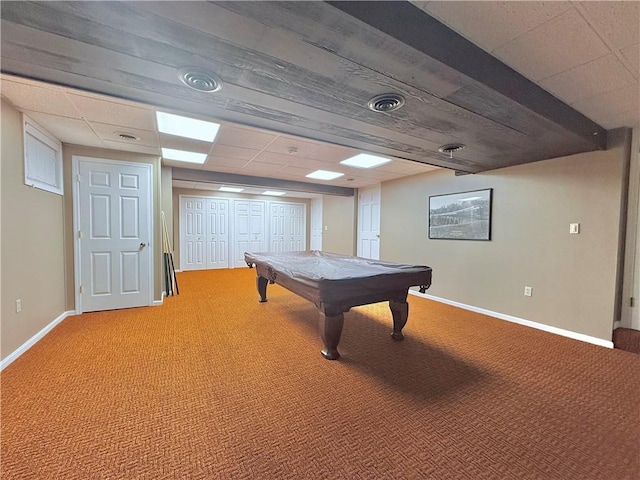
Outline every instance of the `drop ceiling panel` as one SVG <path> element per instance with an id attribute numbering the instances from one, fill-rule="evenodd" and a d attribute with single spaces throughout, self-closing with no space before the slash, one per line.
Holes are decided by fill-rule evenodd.
<path id="1" fill-rule="evenodd" d="M 617 90 L 626 86 L 635 84 L 637 89 L 637 81 L 615 54 L 609 54 L 541 81 L 541 85 L 554 93 L 569 104 L 605 93 Z M 574 88 L 577 83 L 581 85 L 580 89 Z"/>
<path id="2" fill-rule="evenodd" d="M 192 170 L 204 170 L 204 164 L 199 164 L 179 161 L 162 158 L 162 165 L 175 168 L 184 168 Z"/>
<path id="3" fill-rule="evenodd" d="M 160 156 L 160 150 L 156 147 L 145 146 L 143 145 L 132 144 L 129 142 L 121 142 L 110 140 L 103 140 L 103 142 L 107 148 L 118 150 L 140 153 L 157 156 Z"/>
<path id="4" fill-rule="evenodd" d="M 574 106 L 585 114 L 599 117 L 600 118 L 611 118 L 620 112 L 625 112 L 628 110 L 640 110 L 640 89 L 637 82 L 633 84 L 614 91 L 610 92 L 575 103 Z"/>
<path id="5" fill-rule="evenodd" d="M 26 111 L 26 114 L 38 123 L 52 134 L 59 140 L 64 143 L 83 145 L 99 148 L 104 148 L 104 143 L 86 123 L 82 120 L 64 117 L 61 117 L 43 113 Z"/>
<path id="6" fill-rule="evenodd" d="M 263 151 L 256 156 L 253 160 L 258 161 L 265 163 L 269 163 L 275 165 L 284 166 L 289 165 L 292 161 L 292 157 L 288 154 L 284 155 L 277 153 L 265 152 Z"/>
<path id="7" fill-rule="evenodd" d="M 640 43 L 633 45 L 621 50 L 621 54 L 627 62 L 627 63 L 631 68 L 634 75 L 636 79 L 640 78 Z"/>
<path id="8" fill-rule="evenodd" d="M 237 146 L 222 145 L 215 142 L 211 150 L 211 156 L 215 158 L 216 157 L 222 157 L 233 158 L 243 160 L 249 160 L 253 158 L 260 153 L 260 150 L 254 149 L 244 148 Z"/>
<path id="9" fill-rule="evenodd" d="M 305 177 L 305 176 L 313 171 L 307 168 L 294 166 L 288 166 L 280 171 L 278 176 L 282 178 L 290 179 L 294 179 L 300 181 L 311 182 L 324 183 L 323 181 L 319 181 L 310 179 Z M 330 184 L 336 184 L 338 181 L 331 181 Z M 331 171 L 337 171 L 335 168 Z"/>
<path id="10" fill-rule="evenodd" d="M 328 145 L 323 145 L 307 156 L 309 158 L 332 163 L 336 163 L 356 155 L 361 151 L 347 147 Z"/>
<path id="11" fill-rule="evenodd" d="M 261 131 L 254 129 L 249 129 L 229 126 L 225 125 L 220 130 L 215 140 L 216 143 L 221 145 L 240 146 L 250 149 L 259 150 L 263 149 L 278 137 L 278 135 Z"/>
<path id="12" fill-rule="evenodd" d="M 82 95 L 70 94 L 69 97 L 72 102 L 83 114 L 86 120 L 105 124 L 118 125 L 151 131 L 155 131 L 154 110 L 150 108 L 142 108 L 139 106 L 133 106 L 113 100 L 98 99 Z"/>
<path id="13" fill-rule="evenodd" d="M 638 27 L 638 23 L 640 19 L 640 2 L 636 1 L 631 1 L 617 2 L 616 8 L 611 8 L 610 2 L 604 1 L 587 1 L 579 2 L 580 8 L 584 10 L 588 20 L 591 24 L 605 39 L 614 48 L 621 49 L 640 42 L 640 31 Z"/>
<path id="14" fill-rule="evenodd" d="M 207 154 L 211 151 L 213 145 L 212 143 L 163 133 L 158 133 L 159 143 L 161 147 Z"/>
<path id="15" fill-rule="evenodd" d="M 215 168 L 223 167 L 230 168 L 235 168 L 240 169 L 246 165 L 248 161 L 241 159 L 235 158 L 231 158 L 219 156 L 212 156 L 210 155 L 207 160 L 204 167 L 208 170 L 215 170 Z"/>
<path id="16" fill-rule="evenodd" d="M 242 167 L 238 173 L 246 175 L 259 176 L 265 176 L 275 178 L 277 178 L 280 171 L 286 167 L 283 166 L 279 167 L 272 164 L 253 161 L 246 164 Z"/>
<path id="17" fill-rule="evenodd" d="M 430 2 L 412 2 L 445 23 L 474 43 L 481 45 L 486 51 L 492 51 L 515 39 L 543 23 L 563 13 L 571 7 L 571 2 L 557 1 L 496 2 L 462 1 L 428 1 Z"/>
<path id="18" fill-rule="evenodd" d="M 299 139 L 286 135 L 282 135 L 269 145 L 266 147 L 265 151 L 272 153 L 276 153 L 294 156 L 305 156 L 313 154 L 319 147 L 319 143 Z"/>
<path id="19" fill-rule="evenodd" d="M 3 97 L 8 98 L 13 105 L 22 110 L 26 110 L 57 115 L 69 118 L 82 119 L 81 115 L 79 111 L 71 102 L 67 97 L 62 90 L 53 88 L 43 88 L 26 83 L 3 79 L 0 88 Z"/>
<path id="20" fill-rule="evenodd" d="M 288 160 L 287 165 L 299 168 L 304 168 L 308 169 L 309 173 L 318 169 L 331 170 L 342 169 L 343 171 L 346 167 L 338 163 L 332 162 L 325 162 L 317 160 L 291 156 L 287 156 Z"/>
<path id="21" fill-rule="evenodd" d="M 574 9 L 570 9 L 561 15 L 535 28 L 502 47 L 495 50 L 494 54 L 500 59 L 510 65 L 529 79 L 538 81 L 591 61 L 609 53 L 609 49 L 589 26 L 581 15 Z M 564 47 L 558 49 L 559 44 Z"/>

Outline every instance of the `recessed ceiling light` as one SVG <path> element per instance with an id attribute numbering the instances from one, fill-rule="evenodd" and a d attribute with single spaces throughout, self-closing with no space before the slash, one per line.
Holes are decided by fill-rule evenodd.
<path id="1" fill-rule="evenodd" d="M 162 157 L 168 160 L 173 160 L 193 163 L 204 164 L 207 158 L 207 154 L 173 149 L 166 148 L 162 148 Z"/>
<path id="2" fill-rule="evenodd" d="M 243 188 L 231 187 L 223 186 L 219 188 L 219 191 L 228 192 L 238 193 L 243 191 L 244 190 Z"/>
<path id="3" fill-rule="evenodd" d="M 160 132 L 208 142 L 213 142 L 221 125 L 215 123 L 157 111 L 156 113 L 158 128 Z"/>
<path id="4" fill-rule="evenodd" d="M 286 192 L 280 191 L 266 191 L 262 193 L 262 195 L 277 196 L 281 196 L 286 194 Z"/>
<path id="5" fill-rule="evenodd" d="M 199 91 L 199 92 L 212 93 L 219 91 L 222 87 L 222 81 L 215 75 L 193 67 L 186 67 L 178 70 L 177 75 L 181 82 L 190 88 Z"/>
<path id="6" fill-rule="evenodd" d="M 361 153 L 340 162 L 341 164 L 357 168 L 361 168 L 365 169 L 372 168 L 388 163 L 392 160 L 387 158 L 364 153 Z"/>
<path id="7" fill-rule="evenodd" d="M 318 170 L 305 176 L 308 178 L 324 180 L 332 180 L 340 177 L 344 175 L 343 173 L 334 172 L 330 171 L 322 170 Z"/>

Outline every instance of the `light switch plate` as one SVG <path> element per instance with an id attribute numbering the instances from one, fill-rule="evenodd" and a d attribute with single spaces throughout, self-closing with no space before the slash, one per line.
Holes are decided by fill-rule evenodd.
<path id="1" fill-rule="evenodd" d="M 570 229 L 569 233 L 572 234 L 579 234 L 580 232 L 580 224 L 578 223 L 571 223 L 570 225 Z"/>

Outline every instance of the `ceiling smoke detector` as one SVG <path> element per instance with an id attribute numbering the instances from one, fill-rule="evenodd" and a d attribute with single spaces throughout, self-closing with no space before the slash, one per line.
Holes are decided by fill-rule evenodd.
<path id="1" fill-rule="evenodd" d="M 178 77 L 180 81 L 190 88 L 202 92 L 210 93 L 219 91 L 222 87 L 222 82 L 216 75 L 193 68 L 183 68 L 178 71 Z"/>
<path id="2" fill-rule="evenodd" d="M 455 144 L 450 144 L 444 145 L 438 148 L 438 151 L 445 154 L 448 154 L 450 158 L 453 158 L 453 153 L 461 150 L 465 148 L 465 145 L 460 143 L 453 143 Z"/>
<path id="3" fill-rule="evenodd" d="M 405 103 L 405 99 L 401 95 L 393 93 L 386 94 L 378 95 L 369 100 L 367 104 L 368 108 L 374 111 L 379 112 L 389 112 L 397 110 L 401 108 Z"/>

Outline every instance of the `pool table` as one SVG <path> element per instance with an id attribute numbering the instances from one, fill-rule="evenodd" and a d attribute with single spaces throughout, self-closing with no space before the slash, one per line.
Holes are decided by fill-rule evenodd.
<path id="1" fill-rule="evenodd" d="M 402 264 L 315 251 L 303 251 L 280 253 L 244 253 L 244 259 L 249 267 L 255 267 L 257 275 L 257 288 L 261 302 L 267 302 L 266 292 L 268 283 L 277 284 L 314 303 L 320 313 L 320 329 L 325 348 L 321 351 L 324 358 L 334 360 L 340 357 L 337 348 L 343 327 L 344 319 L 343 313 L 356 306 L 388 301 L 393 320 L 393 339 L 400 340 L 404 339 L 402 330 L 408 319 L 408 309 L 407 297 L 409 286 L 419 286 L 422 293 L 431 285 L 432 269 L 427 266 Z"/>

